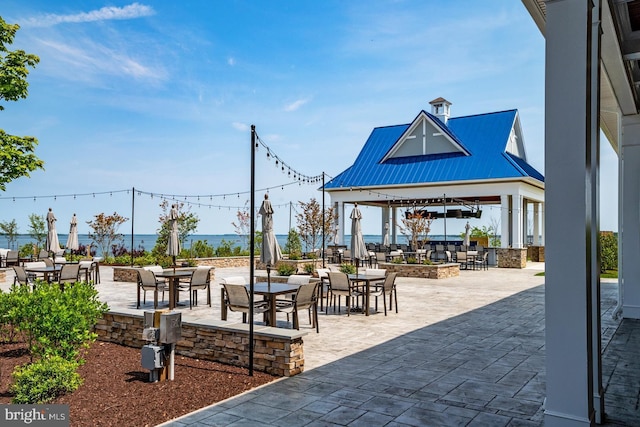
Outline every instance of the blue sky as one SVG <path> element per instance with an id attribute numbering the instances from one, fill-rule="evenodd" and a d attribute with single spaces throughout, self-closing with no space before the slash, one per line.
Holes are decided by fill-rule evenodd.
<path id="1" fill-rule="evenodd" d="M 17 220 L 20 232 L 27 233 L 29 213 L 45 214 L 51 206 L 58 217 L 58 231 L 66 232 L 71 214 L 77 213 L 80 233 L 89 231 L 85 222 L 101 212 L 131 216 L 131 193 L 117 191 L 135 188 L 143 192 L 135 197 L 135 233 L 154 233 L 158 226 L 159 199 L 146 194 L 227 195 L 202 199 L 190 209 L 200 217 L 199 234 L 234 233 L 235 213 L 247 202 L 250 183 L 250 125 L 255 123 L 258 134 L 274 153 L 300 173 L 311 176 L 324 172 L 333 177 L 351 165 L 374 127 L 410 122 L 433 99 L 441 96 L 452 102 L 452 117 L 517 108 L 520 112 L 529 162 L 544 173 L 544 40 L 520 1 L 494 0 L 489 7 L 475 0 L 448 2 L 414 0 L 364 1 L 168 1 L 93 1 L 3 0 L 0 15 L 8 22 L 22 25 L 13 46 L 38 55 L 42 61 L 30 75 L 29 99 L 7 104 L 0 114 L 0 128 L 12 134 L 38 137 L 37 155 L 44 160 L 46 169 L 8 184 L 0 202 L 0 221 Z M 322 197 L 316 185 L 295 185 L 259 149 L 256 162 L 256 189 L 271 188 L 270 197 L 276 207 L 275 232 L 285 234 L 289 224 L 289 203 Z M 601 205 L 617 206 L 616 157 L 607 142 L 603 140 L 602 161 L 603 177 Z M 366 234 L 380 233 L 380 210 L 363 207 L 363 229 Z M 617 230 L 617 212 L 602 211 L 602 229 Z M 500 210 L 486 209 L 477 225 L 485 225 Z M 447 225 L 449 232 L 463 232 L 464 223 Z M 442 225 L 435 220 L 431 234 L 442 234 Z M 131 232 L 127 222 L 120 231 Z"/>

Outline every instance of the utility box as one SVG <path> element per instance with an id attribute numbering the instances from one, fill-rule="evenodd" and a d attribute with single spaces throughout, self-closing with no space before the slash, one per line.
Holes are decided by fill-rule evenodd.
<path id="1" fill-rule="evenodd" d="M 155 342 L 159 339 L 160 332 L 158 328 L 149 327 L 145 327 L 143 330 L 142 335 L 142 339 L 146 341 L 150 341 Z"/>
<path id="2" fill-rule="evenodd" d="M 160 319 L 160 336 L 159 341 L 162 343 L 166 343 L 173 344 L 181 339 L 181 313 L 177 312 L 170 312 L 161 314 Z"/>
<path id="3" fill-rule="evenodd" d="M 164 365 L 164 355 L 162 346 L 150 345 L 146 345 L 142 347 L 141 357 L 141 361 L 142 367 L 151 371 L 162 368 Z"/>
<path id="4" fill-rule="evenodd" d="M 144 312 L 143 324 L 143 328 L 145 329 L 154 327 L 154 312 Z"/>

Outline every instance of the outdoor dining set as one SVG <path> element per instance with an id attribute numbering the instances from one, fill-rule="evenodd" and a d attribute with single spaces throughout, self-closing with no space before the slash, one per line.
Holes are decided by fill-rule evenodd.
<path id="1" fill-rule="evenodd" d="M 65 284 L 79 282 L 83 277 L 86 282 L 92 281 L 95 283 L 100 283 L 99 260 L 93 259 L 83 260 L 76 262 L 72 262 L 60 257 L 53 259 L 40 254 L 37 260 L 23 262 L 12 265 L 15 274 L 14 279 L 14 284 L 26 285 L 32 288 L 36 286 L 36 280 L 39 279 L 49 283 L 58 283 L 61 290 L 64 290 Z"/>
<path id="2" fill-rule="evenodd" d="M 382 299 L 385 316 L 394 305 L 397 314 L 396 272 L 387 274 L 385 270 L 369 269 L 359 274 L 348 274 L 328 269 L 318 269 L 315 277 L 308 275 L 290 275 L 285 283 L 266 282 L 264 278 L 257 278 L 253 286 L 253 315 L 261 315 L 261 321 L 268 326 L 279 326 L 276 321 L 278 313 L 286 313 L 288 323 L 292 315 L 292 328 L 299 329 L 299 311 L 308 310 L 311 325 L 319 332 L 318 315 L 319 311 L 341 314 L 344 306 L 347 314 L 357 311 L 369 317 L 371 299 L 375 298 L 375 309 L 377 313 L 378 299 Z M 208 305 L 211 306 L 211 291 L 210 268 L 204 266 L 193 269 L 164 269 L 159 266 L 148 266 L 137 269 L 138 279 L 137 308 L 146 303 L 146 291 L 153 292 L 154 309 L 158 307 L 160 297 L 163 302 L 168 291 L 168 308 L 173 309 L 184 304 L 180 300 L 180 291 L 189 291 L 189 309 L 197 304 L 197 290 L 206 291 Z M 247 322 L 252 301 L 250 297 L 251 286 L 245 277 L 237 276 L 222 279 L 220 292 L 221 304 L 221 320 L 227 320 L 229 311 L 242 313 L 243 322 Z M 345 305 L 340 299 L 345 296 Z"/>

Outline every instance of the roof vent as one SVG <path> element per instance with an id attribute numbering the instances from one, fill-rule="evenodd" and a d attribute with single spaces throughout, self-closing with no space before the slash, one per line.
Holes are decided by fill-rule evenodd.
<path id="1" fill-rule="evenodd" d="M 446 124 L 450 115 L 450 109 L 451 103 L 442 97 L 439 97 L 429 102 L 432 107 L 430 112 L 439 119 L 445 124 Z"/>

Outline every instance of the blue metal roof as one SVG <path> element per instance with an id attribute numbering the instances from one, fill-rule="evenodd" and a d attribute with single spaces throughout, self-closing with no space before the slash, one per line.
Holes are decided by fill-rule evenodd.
<path id="1" fill-rule="evenodd" d="M 449 119 L 446 125 L 430 114 L 426 113 L 443 131 L 468 151 L 469 155 L 458 153 L 437 154 L 390 158 L 382 162 L 385 156 L 411 124 L 374 128 L 354 164 L 325 185 L 326 189 L 427 183 L 472 180 L 483 180 L 530 177 L 544 182 L 543 175 L 521 158 L 506 152 L 506 146 L 517 116 L 517 109 L 504 111 Z"/>

